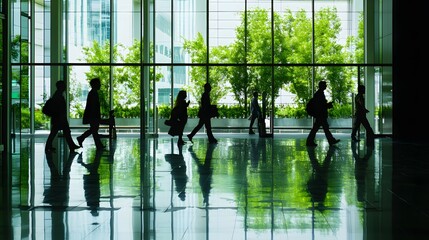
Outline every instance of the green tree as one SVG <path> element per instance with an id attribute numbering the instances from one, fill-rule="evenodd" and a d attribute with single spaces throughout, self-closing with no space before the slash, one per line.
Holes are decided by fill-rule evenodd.
<path id="1" fill-rule="evenodd" d="M 211 95 L 211 99 L 212 103 L 216 104 L 221 98 L 225 96 L 228 90 L 227 84 L 228 77 L 226 76 L 227 68 L 217 67 L 215 68 L 211 68 L 209 72 L 210 73 L 209 80 L 212 87 Z M 207 47 L 205 43 L 204 39 L 201 33 L 198 33 L 195 40 L 184 40 L 184 44 L 183 46 L 184 50 L 188 52 L 190 56 L 193 63 L 207 63 Z M 203 86 L 207 81 L 207 71 L 206 67 L 202 66 L 191 66 L 189 71 L 190 79 L 190 83 L 187 89 L 195 98 L 199 100 L 204 90 Z M 220 62 L 224 59 L 228 52 L 227 48 L 223 47 L 212 48 L 210 54 L 210 59 L 215 62 Z"/>
<path id="2" fill-rule="evenodd" d="M 113 86 L 110 86 L 110 75 L 111 67 L 107 65 L 111 62 L 110 49 L 110 43 L 108 40 L 102 45 L 95 40 L 91 45 L 83 48 L 83 61 L 91 63 L 106 63 L 106 66 L 90 66 L 90 70 L 85 73 L 88 81 L 95 77 L 99 77 L 101 81 L 102 85 L 99 93 L 102 111 L 106 116 L 110 108 L 110 103 L 109 99 L 110 87 L 113 87 L 113 105 L 116 117 L 139 117 L 140 113 L 141 83 L 141 66 L 117 66 L 113 68 Z M 127 48 L 120 44 L 114 45 L 112 53 L 113 57 L 112 61 L 115 62 L 119 60 L 125 63 L 141 63 L 142 42 L 139 40 L 134 40 L 133 44 Z M 160 72 L 155 73 L 154 68 L 150 68 L 150 74 L 152 80 L 159 81 L 164 75 Z M 72 95 L 71 99 L 75 99 L 78 94 L 81 96 L 82 86 L 77 85 L 71 90 Z M 76 117 L 81 117 L 83 112 L 83 106 L 80 106 L 78 102 L 75 102 L 73 108 L 77 113 Z M 151 47 L 150 55 L 153 56 L 153 51 Z M 154 90 L 150 88 L 150 94 Z M 153 84 L 149 84 L 151 88 Z"/>
<path id="3" fill-rule="evenodd" d="M 103 45 L 97 41 L 93 41 L 92 45 L 83 47 L 83 61 L 90 63 L 107 63 L 106 66 L 100 65 L 94 66 L 90 66 L 90 70 L 85 73 L 88 84 L 91 79 L 96 77 L 100 78 L 101 83 L 101 87 L 99 91 L 101 112 L 106 115 L 107 115 L 110 110 L 110 103 L 109 99 L 110 87 L 110 75 L 111 67 L 107 65 L 110 63 L 110 41 L 105 41 Z M 114 45 L 112 54 L 114 60 L 117 59 L 118 47 Z M 116 79 L 118 78 L 118 72 L 115 67 L 113 70 L 113 78 Z"/>

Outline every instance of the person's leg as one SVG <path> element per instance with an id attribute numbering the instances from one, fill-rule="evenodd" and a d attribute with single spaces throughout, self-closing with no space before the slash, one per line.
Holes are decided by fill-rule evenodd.
<path id="1" fill-rule="evenodd" d="M 92 132 L 90 128 L 84 132 L 79 136 L 77 138 L 78 144 L 81 148 L 82 146 L 82 144 L 84 140 L 92 134 Z"/>
<path id="2" fill-rule="evenodd" d="M 351 137 L 353 141 L 359 141 L 356 137 L 357 131 L 359 130 L 361 123 L 361 119 L 358 117 L 356 117 L 354 122 L 352 130 Z"/>
<path id="3" fill-rule="evenodd" d="M 367 139 L 372 140 L 374 139 L 374 132 L 367 118 L 366 117 L 362 119 L 362 124 L 364 127 L 366 131 Z"/>
<path id="4" fill-rule="evenodd" d="M 191 141 L 192 143 L 192 139 L 194 136 L 201 128 L 204 124 L 204 122 L 202 118 L 200 118 L 198 123 L 196 127 L 193 129 L 191 133 L 187 135 L 187 136 L 190 142 Z"/>
<path id="5" fill-rule="evenodd" d="M 184 128 L 186 124 L 186 122 L 182 123 L 182 121 L 179 126 L 178 133 L 178 144 L 180 145 L 184 145 L 185 143 L 183 139 L 183 136 Z"/>
<path id="6" fill-rule="evenodd" d="M 217 138 L 216 140 L 214 136 L 213 136 L 211 124 L 211 119 L 206 119 L 205 124 L 205 126 L 209 142 L 212 143 L 217 143 Z"/>
<path id="7" fill-rule="evenodd" d="M 312 129 L 311 129 L 306 141 L 306 145 L 309 146 L 316 146 L 318 145 L 314 142 L 316 134 L 320 127 L 321 126 L 320 121 L 317 117 L 315 121 L 313 124 L 313 125 Z"/>
<path id="8" fill-rule="evenodd" d="M 103 149 L 104 147 L 101 142 L 100 137 L 98 133 L 99 128 L 99 124 L 97 123 L 91 123 L 90 126 L 91 133 L 93 137 L 94 141 L 95 144 L 97 149 Z"/>
<path id="9" fill-rule="evenodd" d="M 256 116 L 252 114 L 251 116 L 249 128 L 249 134 L 255 134 L 255 133 L 252 128 L 253 128 L 253 125 L 257 117 Z"/>
<path id="10" fill-rule="evenodd" d="M 57 124 L 53 124 L 51 127 L 51 130 L 46 142 L 45 147 L 45 151 L 50 151 L 54 150 L 52 146 L 53 141 L 57 134 L 59 130 L 58 126 Z"/>
<path id="11" fill-rule="evenodd" d="M 79 146 L 75 144 L 75 143 L 72 138 L 71 133 L 70 127 L 69 126 L 67 122 L 65 122 L 63 128 L 63 134 L 66 141 L 69 147 L 69 150 L 72 151 L 73 151 L 79 148 Z"/>
<path id="12" fill-rule="evenodd" d="M 332 145 L 338 143 L 340 140 L 334 138 L 331 132 L 330 131 L 328 122 L 326 118 L 324 118 L 321 123 L 321 125 L 324 131 L 326 137 L 330 145 Z"/>

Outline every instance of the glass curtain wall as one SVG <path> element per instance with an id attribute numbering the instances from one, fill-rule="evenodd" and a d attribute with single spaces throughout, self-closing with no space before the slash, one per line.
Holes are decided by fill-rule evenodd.
<path id="1" fill-rule="evenodd" d="M 49 131 L 49 120 L 39 110 L 52 93 L 56 80 L 65 79 L 68 84 L 69 117 L 72 128 L 79 129 L 91 78 L 101 77 L 102 112 L 106 118 L 110 110 L 115 110 L 116 124 L 122 130 L 139 129 L 144 133 L 167 132 L 163 122 L 169 115 L 178 91 L 187 90 L 190 103 L 188 128 L 195 126 L 200 98 L 205 81 L 212 84 L 212 102 L 219 105 L 220 117 L 213 120 L 214 131 L 247 132 L 250 100 L 254 91 L 261 92 L 259 102 L 264 109 L 266 131 L 281 132 L 300 131 L 311 128 L 312 120 L 305 112 L 305 104 L 312 96 L 320 79 L 328 82 L 327 97 L 335 103 L 334 109 L 330 110 L 331 127 L 336 131 L 350 131 L 352 126 L 353 102 L 358 82 L 367 85 L 367 104 L 371 110 L 370 120 L 377 133 L 389 133 L 391 129 L 390 113 L 391 67 L 391 39 L 379 36 L 388 36 L 391 31 L 391 21 L 386 14 L 392 4 L 357 0 L 327 1 L 310 1 L 206 0 L 160 0 L 154 1 L 115 0 L 41 1 L 16 1 L 12 3 L 11 71 L 12 97 L 11 131 L 16 134 Z"/>

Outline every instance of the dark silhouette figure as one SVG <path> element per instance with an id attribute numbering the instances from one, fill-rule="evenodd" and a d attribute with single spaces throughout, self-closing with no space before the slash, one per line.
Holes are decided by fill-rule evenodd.
<path id="1" fill-rule="evenodd" d="M 357 144 L 358 143 L 352 143 L 352 145 L 351 145 L 353 157 L 355 161 L 355 177 L 357 188 L 357 199 L 360 203 L 361 202 L 365 201 L 366 183 L 365 179 L 369 160 L 372 156 L 373 152 L 373 148 L 371 147 L 367 147 L 366 149 L 366 153 L 362 156 L 360 156 L 359 151 Z"/>
<path id="2" fill-rule="evenodd" d="M 50 204 L 54 208 L 59 208 L 64 209 L 68 207 L 69 193 L 69 181 L 70 177 L 69 175 L 72 163 L 74 159 L 77 154 L 76 152 L 70 152 L 68 156 L 67 162 L 64 163 L 62 173 L 60 173 L 59 167 L 55 164 L 54 159 L 54 153 L 50 152 L 47 152 L 46 155 L 47 164 L 50 170 L 50 183 L 46 189 L 45 189 L 43 194 L 44 198 L 43 202 Z"/>
<path id="3" fill-rule="evenodd" d="M 62 130 L 65 139 L 70 150 L 73 151 L 79 148 L 72 139 L 71 132 L 67 118 L 66 100 L 63 95 L 66 89 L 66 85 L 64 81 L 57 81 L 56 85 L 56 89 L 57 89 L 52 97 L 52 99 L 56 106 L 57 113 L 51 117 L 51 129 L 45 145 L 45 152 L 50 152 L 56 150 L 52 146 L 53 141 L 59 131 Z"/>
<path id="4" fill-rule="evenodd" d="M 351 135 L 352 141 L 359 141 L 359 139 L 355 137 L 357 133 L 360 128 L 361 125 L 363 125 L 366 131 L 367 139 L 367 144 L 371 146 L 374 139 L 374 132 L 366 116 L 366 114 L 370 111 L 366 109 L 365 104 L 365 86 L 363 85 L 359 85 L 358 88 L 358 93 L 355 97 L 355 117 Z"/>
<path id="5" fill-rule="evenodd" d="M 307 183 L 307 190 L 311 196 L 311 200 L 313 204 L 317 204 L 316 208 L 322 212 L 325 208 L 324 203 L 328 189 L 328 174 L 332 156 L 334 154 L 336 147 L 330 146 L 326 156 L 322 163 L 319 163 L 318 159 L 316 158 L 315 149 L 311 147 L 307 147 L 307 152 L 311 162 L 313 170 L 313 172 L 310 178 Z"/>
<path id="6" fill-rule="evenodd" d="M 186 186 L 188 181 L 188 177 L 186 173 L 187 168 L 184 159 L 182 152 L 183 145 L 178 146 L 179 150 L 179 154 L 166 154 L 165 156 L 165 160 L 170 163 L 171 167 L 171 174 L 175 184 L 175 188 L 178 194 L 178 196 L 183 202 L 186 198 Z"/>
<path id="7" fill-rule="evenodd" d="M 249 134 L 255 134 L 255 133 L 252 128 L 253 128 L 253 125 L 256 119 L 258 119 L 258 125 L 259 125 L 262 115 L 261 109 L 258 102 L 258 92 L 254 92 L 253 95 L 253 97 L 251 101 L 250 109 L 251 113 L 250 117 Z M 259 127 L 258 126 L 258 131 L 259 131 Z"/>
<path id="8" fill-rule="evenodd" d="M 177 144 L 179 145 L 183 145 L 186 143 L 183 139 L 183 132 L 185 127 L 188 120 L 188 116 L 187 109 L 190 103 L 190 101 L 186 101 L 187 96 L 187 92 L 185 90 L 181 90 L 178 94 L 173 108 L 171 114 L 169 121 L 170 127 L 170 128 L 168 132 L 171 136 L 178 136 L 178 140 Z"/>
<path id="9" fill-rule="evenodd" d="M 334 145 L 340 141 L 339 139 L 335 139 L 329 129 L 329 125 L 327 120 L 328 116 L 328 109 L 333 107 L 333 102 L 327 102 L 324 92 L 327 87 L 326 81 L 320 81 L 318 85 L 318 89 L 315 93 L 313 97 L 315 101 L 315 106 L 316 112 L 315 120 L 312 128 L 307 138 L 306 145 L 309 146 L 316 146 L 318 145 L 314 142 L 316 135 L 321 125 L 323 129 L 330 146 Z"/>
<path id="10" fill-rule="evenodd" d="M 82 155 L 79 156 L 78 162 L 88 170 L 88 174 L 83 175 L 83 185 L 85 194 L 85 198 L 87 202 L 87 206 L 88 206 L 93 216 L 98 216 L 98 211 L 100 204 L 100 198 L 101 194 L 100 187 L 100 175 L 98 171 L 100 164 L 102 153 L 103 152 L 97 149 L 93 163 L 86 163 L 82 162 Z"/>
<path id="11" fill-rule="evenodd" d="M 49 167 L 51 174 L 50 184 L 45 185 L 48 186 L 44 191 L 43 195 L 44 195 L 43 203 L 49 204 L 52 208 L 51 215 L 51 220 L 53 224 L 50 226 L 56 226 L 51 228 L 51 236 L 66 236 L 67 232 L 64 222 L 65 217 L 64 217 L 66 210 L 69 206 L 69 195 L 70 177 L 69 175 L 72 163 L 77 153 L 73 151 L 74 152 L 69 152 L 67 162 L 64 163 L 63 167 L 62 176 L 61 176 L 59 168 L 55 165 L 54 160 L 58 155 L 56 153 L 48 152 L 46 154 L 47 163 Z"/>
<path id="12" fill-rule="evenodd" d="M 203 196 L 203 202 L 207 207 L 209 204 L 209 197 L 211 189 L 212 178 L 213 170 L 211 166 L 211 164 L 213 152 L 217 145 L 211 144 L 209 144 L 206 153 L 204 162 L 201 161 L 198 157 L 193 150 L 192 146 L 189 147 L 188 150 L 198 167 L 199 178 L 199 182 Z"/>
<path id="13" fill-rule="evenodd" d="M 110 119 L 102 119 L 101 114 L 100 103 L 98 91 L 100 91 L 101 83 L 99 78 L 94 78 L 90 80 L 91 89 L 88 94 L 87 98 L 86 105 L 83 116 L 83 124 L 89 124 L 90 128 L 77 138 L 78 142 L 81 147 L 83 142 L 88 136 L 92 134 L 96 147 L 98 150 L 106 148 L 105 147 L 100 140 L 100 136 L 98 132 L 100 124 L 110 124 Z"/>
<path id="14" fill-rule="evenodd" d="M 202 95 L 200 108 L 198 113 L 199 121 L 197 125 L 192 131 L 191 133 L 187 135 L 188 139 L 192 142 L 192 140 L 194 136 L 203 126 L 204 125 L 205 126 L 209 142 L 210 143 L 214 144 L 218 142 L 214 137 L 212 132 L 211 123 L 211 107 L 212 107 L 210 98 L 211 86 L 209 83 L 205 83 L 204 88 L 204 92 Z"/>

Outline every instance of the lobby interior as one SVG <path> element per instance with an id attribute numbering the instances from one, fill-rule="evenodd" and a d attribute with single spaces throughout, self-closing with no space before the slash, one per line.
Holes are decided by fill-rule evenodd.
<path id="1" fill-rule="evenodd" d="M 335 147 L 330 146 L 320 129 L 316 139 L 317 147 L 306 147 L 305 140 L 308 132 L 274 134 L 273 138 L 261 138 L 257 135 L 215 132 L 219 144 L 209 144 L 202 129 L 191 142 L 181 147 L 177 146 L 177 139 L 162 133 L 154 137 L 137 134 L 119 133 L 116 139 L 102 139 L 108 147 L 103 151 L 96 151 L 93 140 L 88 138 L 81 149 L 71 153 L 62 137 L 55 140 L 56 151 L 45 155 L 44 148 L 47 135 L 43 134 L 5 137 L 11 128 L 3 116 L 8 116 L 8 108 L 2 108 L 2 141 L 5 150 L 1 152 L 0 205 L 0 235 L 3 239 L 263 239 L 426 239 L 429 232 L 427 225 L 429 221 L 429 149 L 427 121 L 416 109 L 426 109 L 428 83 L 426 74 L 428 50 L 424 31 L 411 28 L 418 22 L 425 22 L 425 7 L 398 0 L 392 0 L 393 36 L 392 98 L 393 102 L 392 135 L 376 137 L 374 146 L 367 146 L 364 131 L 359 142 L 352 142 L 348 131 L 333 131 L 334 136 L 341 140 Z M 75 130 L 71 133 L 74 139 L 82 132 Z M 12 154 L 12 149 L 20 149 L 19 154 Z"/>

